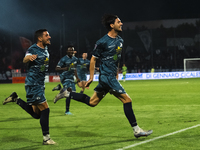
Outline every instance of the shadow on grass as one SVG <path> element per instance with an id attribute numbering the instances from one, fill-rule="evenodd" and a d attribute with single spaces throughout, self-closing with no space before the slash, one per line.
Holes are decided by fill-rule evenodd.
<path id="1" fill-rule="evenodd" d="M 23 118 L 11 117 L 13 118 L 8 118 L 4 120 L 0 120 L 0 122 L 4 122 L 17 121 L 25 120 L 34 119 L 31 117 L 27 118 Z"/>
<path id="2" fill-rule="evenodd" d="M 101 149 L 102 144 L 104 146 L 108 145 L 112 145 L 116 143 L 118 144 L 121 143 L 125 142 L 129 142 L 134 141 L 139 139 L 126 139 L 124 140 L 120 140 L 104 143 L 92 145 L 92 142 L 91 145 L 87 146 L 84 146 L 75 148 L 65 149 L 66 150 L 79 150 L 92 148 L 99 149 L 97 150 Z M 146 139 L 140 139 L 140 141 L 144 141 Z"/>
<path id="3" fill-rule="evenodd" d="M 23 150 L 21 149 L 26 150 L 35 150 L 39 148 L 42 144 L 41 142 L 35 142 L 31 140 L 24 138 L 23 138 L 19 136 L 10 136 L 8 137 L 4 137 L 2 140 L 3 143 L 7 143 L 5 142 L 10 143 L 8 142 L 12 143 L 15 142 L 13 143 L 17 143 L 15 147 L 19 147 L 17 148 L 10 148 L 10 150 Z M 19 145 L 23 143 L 33 143 L 29 146 L 21 146 Z"/>

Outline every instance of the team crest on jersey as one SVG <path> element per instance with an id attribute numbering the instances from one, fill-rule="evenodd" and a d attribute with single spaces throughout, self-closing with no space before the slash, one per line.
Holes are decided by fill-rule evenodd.
<path id="1" fill-rule="evenodd" d="M 113 57 L 114 60 L 116 61 L 118 59 L 118 55 L 121 54 L 122 50 L 122 43 L 119 44 L 121 45 L 117 47 L 116 52 L 116 53 Z"/>
<path id="2" fill-rule="evenodd" d="M 47 56 L 45 60 L 44 59 L 44 64 L 48 64 L 49 62 L 49 60 Z"/>
<path id="3" fill-rule="evenodd" d="M 121 53 L 122 49 L 122 43 L 120 43 L 120 47 L 119 45 L 116 50 L 117 54 Z"/>

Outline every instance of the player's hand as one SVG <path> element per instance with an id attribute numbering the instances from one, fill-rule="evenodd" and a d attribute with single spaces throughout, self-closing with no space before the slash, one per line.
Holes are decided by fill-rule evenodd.
<path id="1" fill-rule="evenodd" d="M 29 60 L 32 61 L 34 61 L 37 57 L 39 55 L 30 55 L 30 56 Z"/>
<path id="2" fill-rule="evenodd" d="M 91 79 L 90 79 L 86 82 L 85 86 L 88 90 L 89 89 L 89 85 L 94 81 Z"/>
<path id="3" fill-rule="evenodd" d="M 68 71 L 68 69 L 70 68 L 66 67 L 65 66 L 64 71 Z"/>

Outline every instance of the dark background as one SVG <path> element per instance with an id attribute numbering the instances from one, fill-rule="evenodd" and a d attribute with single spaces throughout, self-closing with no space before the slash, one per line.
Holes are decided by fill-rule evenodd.
<path id="1" fill-rule="evenodd" d="M 26 51 L 22 46 L 20 41 L 20 37 L 24 37 L 28 39 L 33 43 L 34 31 L 41 28 L 47 28 L 52 38 L 49 49 L 50 55 L 50 65 L 49 72 L 55 72 L 54 69 L 60 59 L 65 53 L 63 47 L 69 44 L 73 44 L 78 52 L 76 56 L 79 58 L 82 52 L 88 52 L 88 59 L 90 59 L 92 50 L 96 41 L 105 34 L 107 33 L 101 23 L 101 18 L 103 14 L 108 13 L 117 14 L 124 24 L 124 25 L 128 22 L 148 21 L 161 20 L 177 19 L 200 18 L 200 11 L 199 6 L 200 2 L 197 0 L 139 0 L 102 0 L 98 1 L 94 0 L 15 0 L 0 0 L 0 71 L 5 71 L 9 69 L 21 69 L 22 72 L 26 72 L 26 66 L 21 62 L 24 56 Z M 198 41 L 193 46 L 185 46 L 185 50 L 180 50 L 177 46 L 169 47 L 166 44 L 166 38 L 183 38 L 188 37 L 193 38 L 200 32 L 198 21 L 195 25 L 187 24 L 183 24 L 175 28 L 164 28 L 160 27 L 155 29 L 148 29 L 148 27 L 142 27 L 132 30 L 124 30 L 120 35 L 124 40 L 124 49 L 120 66 L 120 68 L 124 62 L 128 67 L 128 72 L 148 72 L 153 67 L 162 71 L 179 71 L 183 70 L 183 58 L 189 58 L 200 57 L 200 45 Z M 151 35 L 152 39 L 151 50 L 147 52 L 137 33 L 148 30 Z M 131 46 L 131 51 L 126 50 Z"/>

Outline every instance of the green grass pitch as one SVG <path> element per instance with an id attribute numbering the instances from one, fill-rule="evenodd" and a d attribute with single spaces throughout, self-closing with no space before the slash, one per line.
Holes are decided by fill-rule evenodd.
<path id="1" fill-rule="evenodd" d="M 75 115 L 69 116 L 65 116 L 65 99 L 61 99 L 55 104 L 53 103 L 53 99 L 58 92 L 56 91 L 52 92 L 51 89 L 59 83 L 46 83 L 46 88 L 45 93 L 50 109 L 50 134 L 52 139 L 58 143 L 57 145 L 42 145 L 42 134 L 39 120 L 34 119 L 17 105 L 14 103 L 9 103 L 5 105 L 0 104 L 0 150 L 113 150 L 118 149 L 141 142 L 145 143 L 128 149 L 141 150 L 194 150 L 199 149 L 200 145 L 199 139 L 200 137 L 200 127 L 198 127 L 165 137 L 146 143 L 145 141 L 171 133 L 183 129 L 200 124 L 200 78 L 193 79 L 151 80 L 130 81 L 120 82 L 133 101 L 133 108 L 139 126 L 144 129 L 153 129 L 153 134 L 147 137 L 142 137 L 137 139 L 134 137 L 132 129 L 124 115 L 122 103 L 112 95 L 108 94 L 105 97 L 96 107 L 92 108 L 82 103 L 71 100 L 71 104 L 70 111 Z M 26 101 L 25 96 L 24 84 L 0 84 L 0 99 L 2 101 L 14 91 L 18 93 L 19 97 Z M 94 82 L 90 85 L 90 89 L 84 92 L 87 94 L 92 96 L 94 87 L 98 84 Z M 77 87 L 78 93 L 81 89 Z"/>

